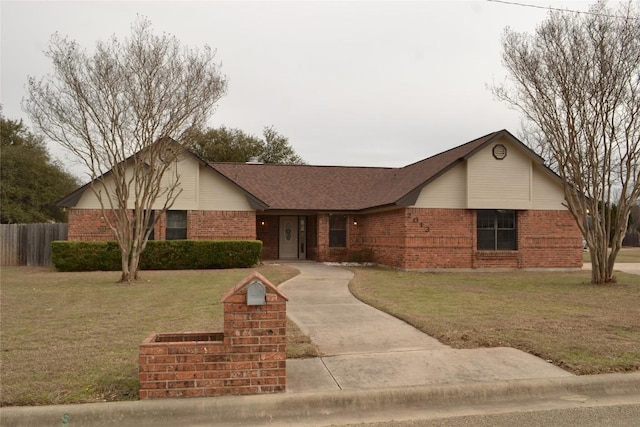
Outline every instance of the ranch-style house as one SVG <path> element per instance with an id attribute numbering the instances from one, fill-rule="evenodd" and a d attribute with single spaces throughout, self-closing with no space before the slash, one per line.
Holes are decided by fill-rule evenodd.
<path id="1" fill-rule="evenodd" d="M 262 260 L 297 260 L 334 261 L 365 260 L 402 269 L 483 268 L 577 268 L 582 266 L 582 237 L 565 204 L 561 179 L 545 165 L 542 159 L 506 130 L 500 130 L 402 168 L 256 164 L 252 163 L 207 163 L 185 149 L 177 164 L 182 191 L 171 210 L 159 217 L 153 232 L 153 239 L 257 239 L 263 242 Z M 69 212 L 69 240 L 99 241 L 114 239 L 103 219 L 100 204 L 87 184 L 59 201 Z"/>

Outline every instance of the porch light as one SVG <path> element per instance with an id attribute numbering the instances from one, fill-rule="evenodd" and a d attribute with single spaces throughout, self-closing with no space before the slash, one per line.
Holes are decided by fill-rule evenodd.
<path id="1" fill-rule="evenodd" d="M 263 226 L 265 225 L 265 221 L 263 220 L 261 220 L 261 224 L 260 222 L 261 226 Z"/>
<path id="2" fill-rule="evenodd" d="M 354 219 L 353 221 L 353 225 L 356 226 L 358 225 L 358 223 L 357 219 Z"/>

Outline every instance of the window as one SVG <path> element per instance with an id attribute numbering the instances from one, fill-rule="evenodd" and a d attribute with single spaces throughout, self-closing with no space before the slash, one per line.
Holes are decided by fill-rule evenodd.
<path id="1" fill-rule="evenodd" d="M 175 210 L 171 211 L 167 211 L 166 238 L 166 240 L 183 240 L 187 238 L 187 211 L 182 211 Z"/>
<path id="2" fill-rule="evenodd" d="M 517 250 L 516 229 L 516 211 L 512 210 L 477 210 L 477 250 Z"/>
<path id="3" fill-rule="evenodd" d="M 332 247 L 342 248 L 346 247 L 346 233 L 347 215 L 330 215 L 330 224 L 329 246 Z"/>

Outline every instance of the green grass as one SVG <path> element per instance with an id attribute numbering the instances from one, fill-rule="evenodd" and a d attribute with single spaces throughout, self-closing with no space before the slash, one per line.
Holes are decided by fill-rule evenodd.
<path id="1" fill-rule="evenodd" d="M 623 247 L 619 252 L 616 258 L 616 263 L 640 263 L 640 247 Z M 583 255 L 583 261 L 588 263 L 591 262 L 589 252 L 584 250 Z"/>
<path id="2" fill-rule="evenodd" d="M 591 285 L 589 272 L 419 273 L 370 268 L 357 268 L 350 286 L 352 293 L 367 303 L 404 320 L 430 335 L 455 348 L 468 348 L 505 346 L 517 348 L 540 357 L 577 374 L 591 374 L 640 370 L 640 281 L 638 276 L 621 273 L 617 275 L 618 283 L 614 285 Z"/>
<path id="3" fill-rule="evenodd" d="M 1 273 L 2 283 L 0 305 L 2 332 L 0 340 L 1 364 L 0 388 L 2 405 L 36 405 L 137 399 L 138 385 L 138 345 L 153 332 L 211 331 L 222 330 L 222 295 L 250 273 L 253 269 L 158 271 L 144 271 L 140 282 L 130 285 L 117 283 L 119 272 L 61 273 L 49 268 L 3 267 Z M 298 357 L 315 355 L 314 348 L 290 321 L 289 332 L 291 340 L 290 350 Z M 298 271 L 284 266 L 267 265 L 256 269 L 276 285 L 296 275 Z"/>

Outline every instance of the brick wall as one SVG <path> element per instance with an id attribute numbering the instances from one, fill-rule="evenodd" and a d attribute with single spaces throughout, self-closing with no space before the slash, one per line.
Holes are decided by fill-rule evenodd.
<path id="1" fill-rule="evenodd" d="M 316 261 L 322 262 L 329 261 L 330 257 L 329 250 L 329 214 L 317 214 L 316 228 L 317 232 Z"/>
<path id="2" fill-rule="evenodd" d="M 286 296 L 258 273 L 253 273 L 228 292 L 222 299 L 224 306 L 224 333 L 204 332 L 165 334 L 152 334 L 139 346 L 139 364 L 140 398 L 191 397 L 269 393 L 286 391 Z M 250 306 L 246 304 L 247 285 L 256 279 L 265 285 L 266 305 Z"/>
<path id="3" fill-rule="evenodd" d="M 568 211 L 518 211 L 518 251 L 476 251 L 476 214 L 475 210 L 405 208 L 359 216 L 349 215 L 347 222 L 347 248 L 329 248 L 329 214 L 321 214 L 307 217 L 307 258 L 319 261 L 347 261 L 352 253 L 368 249 L 373 251 L 375 262 L 404 269 L 445 268 L 495 268 L 580 267 L 582 263 L 581 235 Z M 278 216 L 256 216 L 255 212 L 237 211 L 188 211 L 188 238 L 197 240 L 208 239 L 258 239 L 264 242 L 262 259 L 278 259 Z M 112 240 L 113 236 L 98 210 L 73 210 L 69 211 L 69 240 Z M 154 230 L 155 239 L 165 239 L 165 217 L 161 215 Z M 352 224 L 355 218 L 359 224 Z"/>
<path id="4" fill-rule="evenodd" d="M 77 241 L 104 241 L 115 240 L 115 236 L 105 221 L 101 210 L 97 209 L 70 209 L 68 212 L 68 240 Z M 113 216 L 110 212 L 105 212 L 105 214 Z"/>
<path id="5" fill-rule="evenodd" d="M 358 217 L 358 224 L 349 241 L 353 248 L 371 248 L 374 253 L 374 262 L 405 269 L 456 268 L 563 268 L 580 267 L 582 263 L 581 234 L 568 211 L 518 211 L 518 251 L 476 251 L 476 211 L 461 209 L 434 209 L 406 208 Z"/>
<path id="6" fill-rule="evenodd" d="M 188 239 L 199 240 L 226 240 L 230 239 L 239 240 L 256 240 L 256 215 L 254 211 L 188 211 L 188 226 L 187 235 Z"/>
<path id="7" fill-rule="evenodd" d="M 278 243 L 279 241 L 279 217 L 275 216 L 257 216 L 256 232 L 257 240 L 261 240 L 263 243 L 263 247 L 261 257 L 262 260 L 277 260 L 279 253 Z"/>
<path id="8" fill-rule="evenodd" d="M 567 211 L 519 211 L 517 216 L 519 233 L 518 240 L 518 246 L 522 257 L 521 266 L 526 268 L 547 267 L 581 267 L 583 263 L 582 236 L 571 214 Z"/>
<path id="9" fill-rule="evenodd" d="M 458 268 L 471 266 L 472 253 L 475 242 L 475 211 L 460 209 L 423 209 L 411 208 L 404 210 L 404 218 L 407 236 L 406 245 L 405 264 L 402 268 Z"/>
<path id="10" fill-rule="evenodd" d="M 386 265 L 404 268 L 405 256 L 405 214 L 403 209 L 376 213 L 358 217 L 357 231 L 354 231 L 350 243 L 356 243 L 356 248 L 368 248 L 373 250 L 375 262 Z"/>
<path id="11" fill-rule="evenodd" d="M 187 238 L 194 240 L 256 240 L 256 217 L 254 211 L 187 211 Z M 78 241 L 98 241 L 115 240 L 114 236 L 104 219 L 100 210 L 84 209 L 70 209 L 69 214 L 69 230 L 68 239 Z M 160 215 L 154 229 L 154 238 L 159 241 L 166 238 L 166 215 Z"/>
<path id="12" fill-rule="evenodd" d="M 317 241 L 318 243 L 318 233 L 317 229 L 318 223 L 316 216 L 307 216 L 306 225 L 306 232 L 307 246 L 306 250 L 307 254 L 307 259 L 312 260 L 317 260 L 318 258 Z"/>

